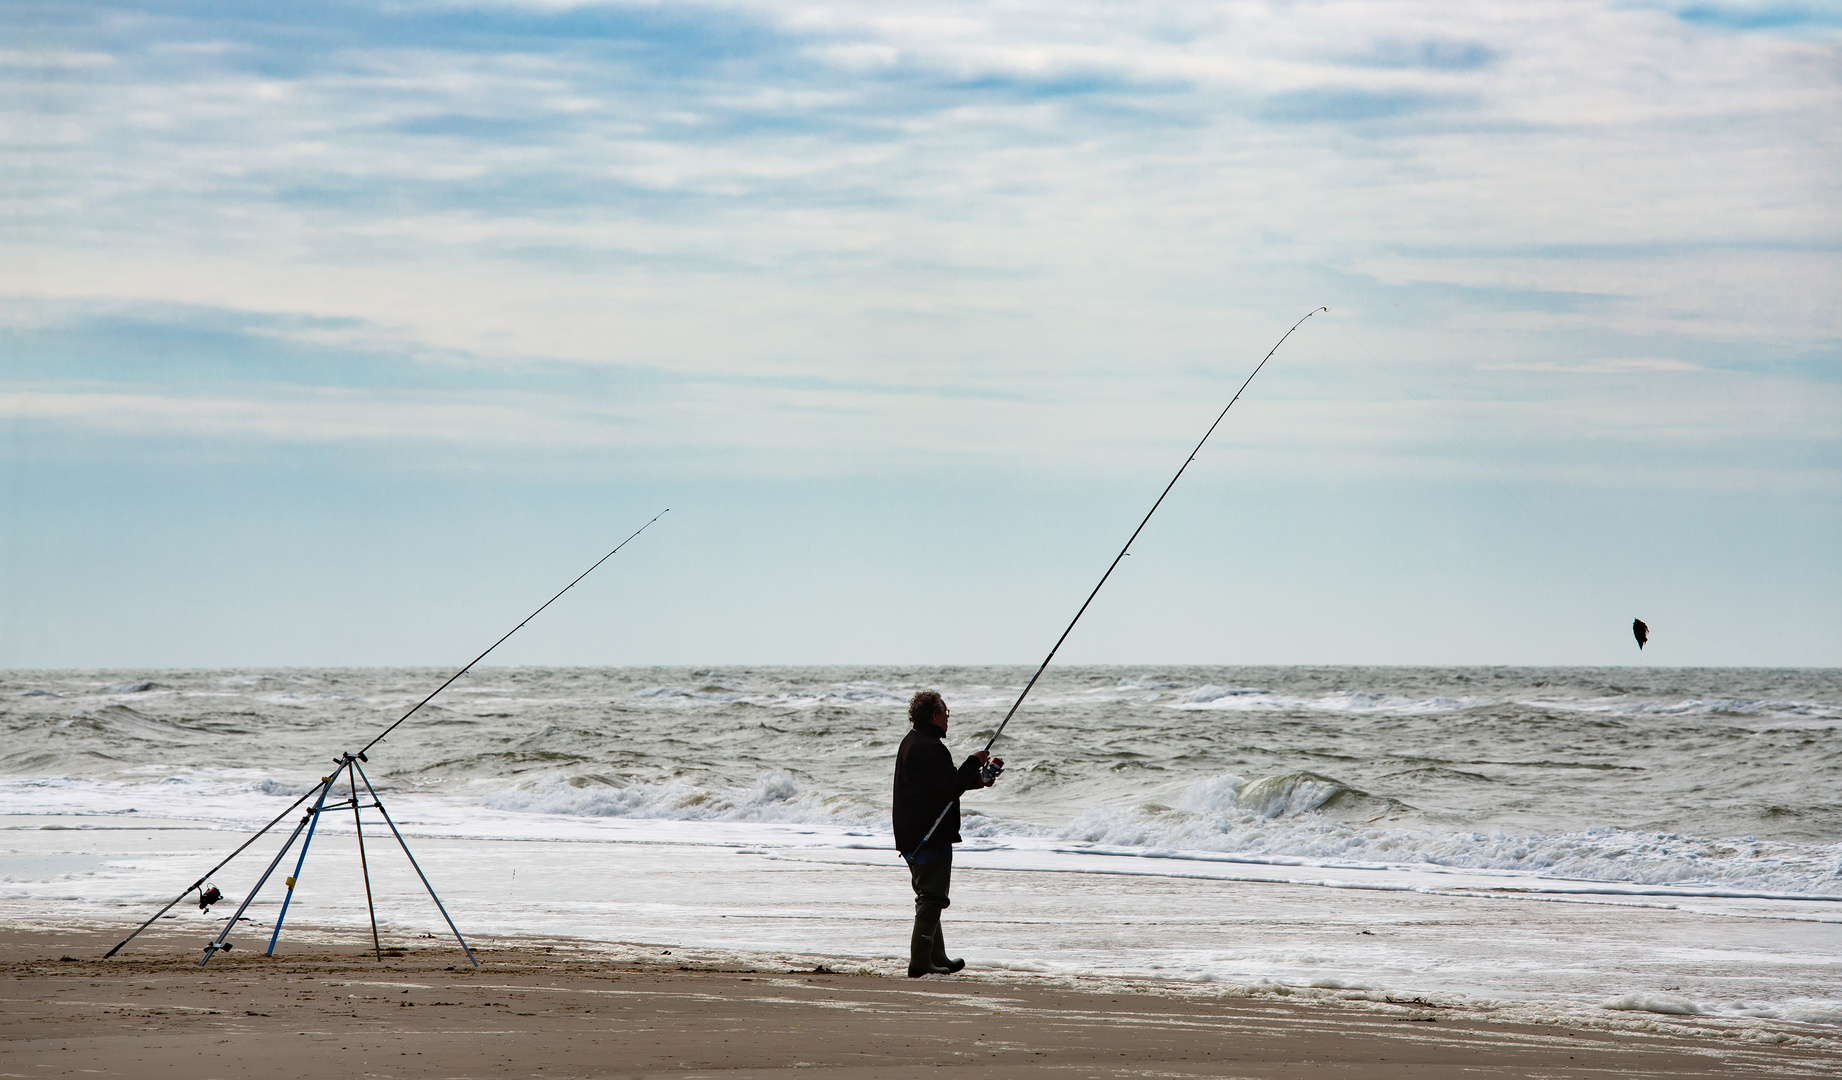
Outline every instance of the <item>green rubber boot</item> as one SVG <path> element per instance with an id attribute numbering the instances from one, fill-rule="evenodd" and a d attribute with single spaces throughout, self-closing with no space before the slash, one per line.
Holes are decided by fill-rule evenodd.
<path id="1" fill-rule="evenodd" d="M 944 934 L 936 919 L 931 945 L 930 962 L 937 973 L 956 973 L 966 966 L 964 959 L 949 958 L 944 943 Z"/>
<path id="2" fill-rule="evenodd" d="M 925 913 L 918 910 L 911 938 L 911 952 L 908 970 L 909 978 L 918 978 L 930 974 L 945 974 L 958 969 L 935 965 L 933 961 L 939 929 L 939 914 L 936 909 Z"/>

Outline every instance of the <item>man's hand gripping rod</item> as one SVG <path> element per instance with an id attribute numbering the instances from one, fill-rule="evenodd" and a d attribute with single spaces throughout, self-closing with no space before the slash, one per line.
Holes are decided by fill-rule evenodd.
<path id="1" fill-rule="evenodd" d="M 1320 311 L 1328 311 L 1328 307 L 1319 307 L 1309 312 L 1284 334 L 1247 378 L 1199 441 L 1115 558 L 1022 691 L 984 748 L 988 753 L 1088 607 L 1176 483 L 1253 379 L 1295 330 L 1305 321 Z M 989 760 L 981 765 L 981 776 L 987 787 L 991 784 L 1002 770 L 1002 765 Z M 925 847 L 957 800 L 946 804 L 918 846 Z"/>

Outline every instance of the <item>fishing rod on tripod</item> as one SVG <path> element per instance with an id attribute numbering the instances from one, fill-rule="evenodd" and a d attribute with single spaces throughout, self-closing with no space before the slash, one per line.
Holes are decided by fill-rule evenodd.
<path id="1" fill-rule="evenodd" d="M 1193 449 L 1126 542 L 1036 670 L 985 745 L 984 751 L 987 755 L 1082 616 L 1157 510 L 1229 411 L 1266 364 L 1296 329 L 1319 311 L 1328 312 L 1328 307 L 1319 307 L 1310 311 L 1287 330 L 1246 379 Z M 1002 765 L 987 758 L 981 766 L 981 777 L 988 786 L 1002 772 Z M 957 800 L 951 800 L 944 807 L 917 847 L 925 847 Z"/>
<path id="2" fill-rule="evenodd" d="M 596 569 L 648 528 L 668 511 L 667 507 L 566 585 L 542 605 L 447 680 L 367 744 L 356 756 L 364 760 L 364 755 L 443 690 L 465 674 L 501 644 Z"/>
<path id="3" fill-rule="evenodd" d="M 362 825 L 358 825 L 357 781 L 362 781 L 372 801 L 364 806 L 379 810 L 471 961 L 473 956 L 381 802 L 359 763 L 368 760 L 366 753 L 568 591 L 670 511 L 666 508 L 632 533 L 410 709 L 355 753 L 345 752 L 333 760 L 337 768 L 301 795 L 288 807 L 105 954 L 105 959 L 113 956 L 184 899 L 197 891 L 201 911 L 224 899 L 220 891 L 209 883 L 211 878 L 304 803 L 319 796 L 313 808 L 308 810 L 218 938 L 206 950 L 200 965 L 207 963 L 215 951 L 232 948 L 224 941 L 302 831 L 306 831 L 307 841 L 302 847 L 294 876 L 286 878 L 289 899 L 285 900 L 268 950 L 272 953 L 319 816 L 340 775 L 353 782 L 349 800 L 331 809 L 352 808 L 359 833 L 360 855 L 363 866 Z M 372 922 L 374 945 L 378 934 L 373 907 Z M 367 899 L 370 906 L 370 881 L 365 867 Z"/>

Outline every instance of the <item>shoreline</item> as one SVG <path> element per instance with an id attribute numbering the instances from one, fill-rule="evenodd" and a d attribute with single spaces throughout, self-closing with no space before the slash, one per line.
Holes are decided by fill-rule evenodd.
<path id="1" fill-rule="evenodd" d="M 100 958 L 129 928 L 14 923 L 0 929 L 0 967 L 9 982 L 0 1038 L 13 1075 L 317 1076 L 339 1072 L 381 1076 L 776 1076 L 788 1071 L 838 1078 L 919 1076 L 945 1066 L 973 1076 L 1707 1076 L 1831 1076 L 1842 1074 L 1842 1037 L 1799 1023 L 1557 1013 L 1540 1020 L 1437 1002 L 1379 1000 L 1356 992 L 1230 996 L 1201 987 L 1133 979 L 1031 976 L 997 970 L 909 980 L 890 961 L 712 953 L 637 944 L 506 936 L 470 939 L 482 966 L 475 971 L 452 942 L 421 939 L 376 961 L 350 928 L 293 927 L 275 958 L 239 949 L 200 968 L 198 929 L 153 927 L 114 960 Z"/>
<path id="2" fill-rule="evenodd" d="M 1670 1013 L 1744 1025 L 1783 1019 L 1791 1031 L 1836 1030 L 1834 963 L 1842 933 L 1832 904 L 1533 896 L 1450 873 L 1426 885 L 1353 870 L 1299 872 L 1109 856 L 1098 866 L 1081 854 L 1008 845 L 987 850 L 969 843 L 957 859 L 951 940 L 966 948 L 973 967 L 1029 980 L 1140 980 L 1189 994 L 1425 1000 L 1487 1015 L 1545 1022 L 1556 1012 L 1627 1025 Z M 912 900 L 906 878 L 869 839 L 816 826 L 567 819 L 513 813 L 458 828 L 436 803 L 417 808 L 411 834 L 420 860 L 469 934 L 510 940 L 654 942 L 740 963 L 780 954 L 868 971 L 906 946 Z M 172 896 L 145 892 L 153 881 L 175 888 L 231 846 L 236 833 L 195 821 L 37 814 L 0 820 L 9 840 L 0 924 L 124 934 Z M 333 935 L 313 940 L 341 946 L 366 938 L 364 898 L 350 827 L 325 824 L 295 898 L 283 951 L 292 948 L 306 916 Z M 447 931 L 407 862 L 385 855 L 369 866 L 380 920 L 400 942 Z M 203 917 L 189 901 L 158 925 L 202 943 L 222 926 L 222 913 Z M 281 895 L 275 883 L 248 911 L 259 926 L 274 923 Z M 263 946 L 238 932 L 237 947 Z M 1628 998 L 1631 1011 L 1602 1008 Z"/>

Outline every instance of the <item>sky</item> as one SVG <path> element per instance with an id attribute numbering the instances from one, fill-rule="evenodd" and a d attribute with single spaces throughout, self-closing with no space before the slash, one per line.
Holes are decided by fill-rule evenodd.
<path id="1" fill-rule="evenodd" d="M 670 512 L 493 656 L 523 664 L 1027 664 L 1039 661 L 1205 429 L 1285 330 L 1312 309 L 1194 461 L 1062 649 L 1066 663 L 1842 665 L 1842 12 L 1837 3 L 1007 2 L 44 3 L 13 0 L 0 16 L 0 669 L 461 664 L 654 514 Z"/>

